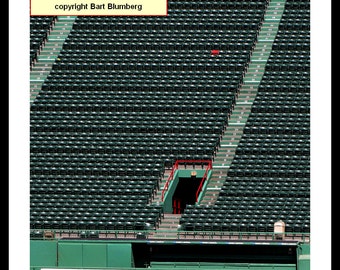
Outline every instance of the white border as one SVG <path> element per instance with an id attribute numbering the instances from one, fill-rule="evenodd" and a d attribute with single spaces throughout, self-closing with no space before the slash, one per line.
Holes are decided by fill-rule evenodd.
<path id="1" fill-rule="evenodd" d="M 8 1 L 9 7 L 9 27 L 8 31 L 9 35 L 9 57 L 8 61 L 9 69 L 9 88 L 8 92 L 9 116 L 9 168 L 9 254 L 9 269 L 17 270 L 22 269 L 29 269 L 29 166 L 29 68 L 29 1 L 18 0 Z"/>

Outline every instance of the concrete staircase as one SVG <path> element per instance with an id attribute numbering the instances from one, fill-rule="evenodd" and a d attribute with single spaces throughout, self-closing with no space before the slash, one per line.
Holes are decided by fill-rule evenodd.
<path id="1" fill-rule="evenodd" d="M 167 239 L 171 238 L 172 239 L 177 238 L 177 231 L 179 224 L 179 220 L 181 216 L 181 214 L 169 214 L 165 213 L 163 219 L 161 223 L 155 232 L 150 234 L 148 238 L 159 239 Z"/>
<path id="2" fill-rule="evenodd" d="M 30 73 L 30 104 L 32 104 L 41 89 L 42 85 L 44 81 L 47 77 L 51 70 L 52 66 L 59 54 L 64 42 L 72 28 L 73 23 L 77 16 L 59 16 L 55 24 L 51 30 L 47 40 L 45 44 L 40 53 L 36 62 L 33 66 Z"/>
<path id="3" fill-rule="evenodd" d="M 157 203 L 155 204 L 162 203 L 162 194 L 164 187 L 165 184 L 171 172 L 171 169 L 166 169 L 164 173 L 164 175 L 159 184 L 159 189 L 157 190 L 151 203 Z"/>
<path id="4" fill-rule="evenodd" d="M 223 185 L 236 151 L 237 146 L 242 136 L 245 125 L 250 114 L 252 105 L 256 97 L 258 88 L 265 70 L 265 66 L 271 51 L 272 44 L 275 38 L 280 20 L 284 9 L 285 0 L 272 0 L 269 5 L 266 13 L 264 22 L 260 31 L 258 41 L 252 54 L 250 63 L 244 78 L 244 83 L 239 91 L 236 103 L 228 124 L 226 131 L 221 140 L 221 145 L 213 162 L 213 173 L 209 181 L 203 197 L 199 204 L 208 205 L 213 205 L 215 202 Z"/>

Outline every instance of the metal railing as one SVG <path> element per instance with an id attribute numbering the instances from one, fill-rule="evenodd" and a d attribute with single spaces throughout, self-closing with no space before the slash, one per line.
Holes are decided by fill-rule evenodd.
<path id="1" fill-rule="evenodd" d="M 201 164 L 203 169 L 203 164 L 205 164 L 207 165 L 206 170 L 199 187 L 196 194 L 196 200 L 197 202 L 199 192 L 201 191 L 203 184 L 207 176 L 208 171 L 211 169 L 212 169 L 212 161 L 210 160 L 176 160 L 172 168 L 168 178 L 166 182 L 162 191 L 161 200 L 164 201 L 164 198 L 165 194 L 167 191 L 170 183 L 173 179 L 175 173 L 178 169 L 180 164 L 186 164 L 184 165 L 191 164 Z"/>
<path id="2" fill-rule="evenodd" d="M 306 243 L 310 243 L 310 232 L 285 232 L 281 233 L 273 232 L 250 232 L 228 231 L 187 231 L 179 229 L 173 230 L 158 230 L 154 229 L 150 230 L 64 230 L 42 229 L 30 229 L 30 239 L 42 239 L 46 240 L 61 239 L 81 239 L 114 240 L 112 239 L 120 240 L 147 240 L 145 239 L 154 240 L 158 239 L 167 240 L 214 240 L 216 241 L 221 240 L 225 241 L 229 240 L 246 241 L 296 241 Z"/>

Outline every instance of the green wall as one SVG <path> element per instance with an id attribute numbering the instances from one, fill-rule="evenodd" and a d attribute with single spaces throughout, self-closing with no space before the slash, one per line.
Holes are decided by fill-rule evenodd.
<path id="1" fill-rule="evenodd" d="M 62 240 L 30 240 L 30 270 L 39 270 L 43 268 L 60 269 L 68 268 L 73 269 L 123 269 L 125 270 L 134 269 L 132 242 L 119 242 L 104 240 Z M 169 261 L 150 261 L 151 268 L 158 270 L 170 269 L 175 268 L 179 270 L 192 269 L 215 269 L 244 270 L 248 269 L 253 270 L 310 270 L 310 244 L 298 244 L 296 251 L 297 260 L 296 264 L 288 263 L 284 264 L 276 263 L 225 263 L 203 262 L 192 261 L 184 262 L 179 261 L 175 262 Z"/>
<path id="2" fill-rule="evenodd" d="M 309 270 L 310 268 L 310 244 L 300 244 L 297 249 L 297 270 Z"/>
<path id="3" fill-rule="evenodd" d="M 108 251 L 110 255 L 109 257 L 108 255 L 108 262 L 107 266 L 110 267 L 129 267 L 134 266 L 133 264 L 132 249 L 131 244 L 116 244 L 112 245 L 108 245 Z"/>
<path id="4" fill-rule="evenodd" d="M 33 266 L 57 266 L 57 241 L 53 240 L 49 241 L 43 240 L 31 240 L 30 243 L 30 265 Z"/>
<path id="5" fill-rule="evenodd" d="M 102 241 L 88 241 L 90 242 L 83 241 L 79 242 L 74 240 L 70 241 L 62 240 L 57 241 L 35 240 L 30 240 L 30 267 L 68 267 L 73 268 L 85 267 L 89 268 L 94 267 L 133 267 L 132 247 L 130 243 L 109 243 Z"/>

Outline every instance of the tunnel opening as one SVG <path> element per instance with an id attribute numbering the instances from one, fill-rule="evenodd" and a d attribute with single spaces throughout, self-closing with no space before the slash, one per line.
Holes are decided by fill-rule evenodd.
<path id="1" fill-rule="evenodd" d="M 182 214 L 187 205 L 193 205 L 195 204 L 197 199 L 196 197 L 196 193 L 199 187 L 201 180 L 201 179 L 196 177 L 196 175 L 194 175 L 190 177 L 180 177 L 180 178 L 172 199 L 173 210 L 173 214 Z"/>

